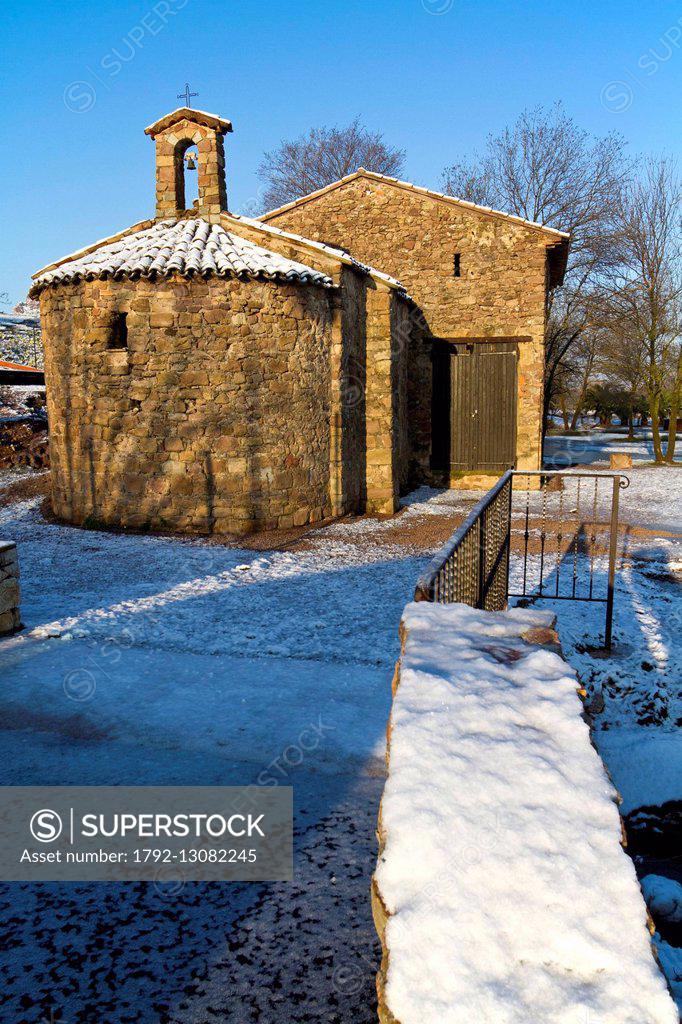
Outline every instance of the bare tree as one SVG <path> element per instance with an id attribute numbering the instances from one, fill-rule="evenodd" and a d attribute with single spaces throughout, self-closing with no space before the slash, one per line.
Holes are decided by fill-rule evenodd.
<path id="1" fill-rule="evenodd" d="M 628 415 L 628 436 L 631 441 L 634 437 L 634 413 L 646 407 L 646 400 L 642 398 L 645 370 L 642 347 L 630 333 L 629 324 L 621 319 L 608 318 L 609 322 L 605 328 L 606 336 L 600 352 L 600 367 L 604 378 L 613 390 L 620 388 L 627 397 Z"/>
<path id="2" fill-rule="evenodd" d="M 585 407 L 585 403 L 588 392 L 598 366 L 598 361 L 603 339 L 600 331 L 596 329 L 587 329 L 578 337 L 569 354 L 569 363 L 573 385 L 572 397 L 573 413 L 570 425 L 570 430 L 575 430 Z"/>
<path id="3" fill-rule="evenodd" d="M 449 166 L 443 173 L 443 189 L 449 194 L 504 210 L 530 220 L 571 232 L 571 247 L 564 287 L 553 292 L 550 297 L 546 338 L 545 417 L 553 400 L 556 376 L 570 349 L 590 326 L 589 306 L 596 283 L 614 262 L 613 227 L 617 198 L 628 175 L 629 166 L 624 154 L 624 140 L 615 133 L 596 139 L 580 128 L 558 103 L 550 109 L 540 107 L 522 113 L 514 125 L 498 135 L 489 136 L 484 155 Z"/>
<path id="4" fill-rule="evenodd" d="M 682 184 L 674 164 L 667 158 L 648 158 L 641 164 L 638 175 L 622 191 L 618 209 L 619 250 L 609 294 L 613 318 L 640 348 L 643 367 L 643 384 L 648 400 L 653 439 L 654 458 L 657 463 L 664 462 L 659 424 L 667 391 L 672 394 L 671 406 L 679 408 L 680 376 L 681 372 L 679 350 L 682 324 Z M 675 444 L 675 421 L 671 415 L 668 457 L 672 462 Z"/>
<path id="5" fill-rule="evenodd" d="M 325 186 L 361 168 L 396 177 L 403 171 L 405 151 L 390 147 L 384 142 L 382 133 L 369 131 L 356 119 L 346 127 L 324 127 L 312 129 L 306 134 L 292 141 L 283 140 L 277 149 L 265 153 L 257 172 L 258 176 L 267 186 L 262 200 L 266 209 L 277 207 Z"/>
<path id="6" fill-rule="evenodd" d="M 677 361 L 671 397 L 669 423 L 666 454 L 665 458 L 667 462 L 673 463 L 676 444 L 677 428 L 677 423 L 682 403 L 682 346 L 678 339 L 677 348 Z"/>

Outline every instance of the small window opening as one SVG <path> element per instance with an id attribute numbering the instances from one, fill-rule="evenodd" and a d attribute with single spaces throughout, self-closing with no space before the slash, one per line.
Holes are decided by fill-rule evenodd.
<path id="1" fill-rule="evenodd" d="M 453 271 L 454 277 L 458 278 L 461 277 L 461 254 L 458 252 L 454 254 L 453 265 Z"/>
<path id="2" fill-rule="evenodd" d="M 112 350 L 128 349 L 127 313 L 117 313 L 112 323 L 107 347 Z"/>

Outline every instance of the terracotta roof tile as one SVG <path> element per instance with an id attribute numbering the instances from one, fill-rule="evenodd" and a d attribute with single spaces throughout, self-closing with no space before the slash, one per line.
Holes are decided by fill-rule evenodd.
<path id="1" fill-rule="evenodd" d="M 81 256 L 70 258 L 35 276 L 31 295 L 52 284 L 106 278 L 166 277 L 176 273 L 183 276 L 238 276 L 331 287 L 333 283 L 330 277 L 305 265 L 272 252 L 201 218 L 165 220 L 102 244 Z"/>

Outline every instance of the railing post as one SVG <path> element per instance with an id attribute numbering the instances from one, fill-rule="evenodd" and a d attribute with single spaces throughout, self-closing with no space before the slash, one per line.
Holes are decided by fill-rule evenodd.
<path id="1" fill-rule="evenodd" d="M 503 610 L 507 608 L 508 604 L 511 543 L 511 526 L 513 491 L 513 475 L 510 475 L 507 492 L 507 499 L 505 509 L 505 563 L 503 571 L 504 589 L 504 595 Z"/>
<path id="2" fill-rule="evenodd" d="M 612 647 L 612 630 L 615 583 L 615 571 L 617 551 L 620 477 L 616 475 L 613 479 L 612 502 L 611 510 L 608 579 L 608 585 L 606 609 L 605 634 L 605 648 L 610 651 Z"/>
<path id="3" fill-rule="evenodd" d="M 475 607 L 479 609 L 485 609 L 486 556 L 487 526 L 487 509 L 481 513 L 477 523 L 476 532 L 477 552 L 478 556 L 475 563 L 477 575 L 476 584 L 476 600 Z"/>

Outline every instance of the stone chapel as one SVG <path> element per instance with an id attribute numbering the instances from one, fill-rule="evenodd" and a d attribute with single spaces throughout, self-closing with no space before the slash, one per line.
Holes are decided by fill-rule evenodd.
<path id="1" fill-rule="evenodd" d="M 540 466 L 544 339 L 547 291 L 563 282 L 569 239 L 565 233 L 361 169 L 352 175 L 255 220 L 228 212 L 224 144 L 231 122 L 206 112 L 181 107 L 145 129 L 156 149 L 156 215 L 45 267 L 34 276 L 31 294 L 40 298 L 50 430 L 52 501 L 57 516 L 75 523 L 194 533 L 245 533 L 258 529 L 284 529 L 350 513 L 394 513 L 400 495 L 417 485 L 485 486 L 508 467 L 536 469 Z M 199 199 L 186 209 L 185 175 L 196 165 Z"/>

